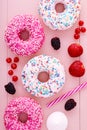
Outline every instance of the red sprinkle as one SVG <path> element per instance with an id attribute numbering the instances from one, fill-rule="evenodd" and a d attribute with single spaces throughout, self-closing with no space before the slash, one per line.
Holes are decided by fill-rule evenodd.
<path id="1" fill-rule="evenodd" d="M 74 34 L 74 38 L 77 39 L 81 38 L 80 37 L 80 35 L 78 34 Z"/>
<path id="2" fill-rule="evenodd" d="M 11 66 L 12 69 L 16 69 L 17 67 L 18 66 L 14 63 L 12 63 Z"/>
<path id="3" fill-rule="evenodd" d="M 81 27 L 80 31 L 84 33 L 86 32 L 86 28 L 85 27 Z"/>
<path id="4" fill-rule="evenodd" d="M 12 77 L 12 81 L 16 82 L 18 79 L 18 75 L 17 77 L 16 75 Z"/>
<path id="5" fill-rule="evenodd" d="M 79 26 L 83 26 L 84 25 L 84 21 L 80 20 L 79 22 Z"/>
<path id="6" fill-rule="evenodd" d="M 19 58 L 18 57 L 14 57 L 14 62 L 19 62 Z"/>
<path id="7" fill-rule="evenodd" d="M 12 60 L 9 56 L 7 59 L 6 57 L 6 62 L 9 63 L 13 62 L 12 61 Z"/>
<path id="8" fill-rule="evenodd" d="M 13 70 L 9 70 L 8 73 L 9 75 L 13 75 Z"/>
<path id="9" fill-rule="evenodd" d="M 76 28 L 75 31 L 76 34 L 79 34 L 80 32 L 80 28 Z"/>

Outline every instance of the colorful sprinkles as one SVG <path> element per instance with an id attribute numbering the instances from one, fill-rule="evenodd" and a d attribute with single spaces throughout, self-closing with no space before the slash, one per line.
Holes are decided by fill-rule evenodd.
<path id="1" fill-rule="evenodd" d="M 30 55 L 37 52 L 41 47 L 43 45 L 44 39 L 45 38 L 44 31 L 38 19 L 31 15 L 18 15 L 14 17 L 11 21 L 7 27 L 6 31 L 5 32 L 5 40 L 7 43 L 7 44 L 12 51 L 19 55 L 25 56 Z M 27 33 L 28 32 L 29 32 L 29 37 L 28 39 Z M 20 36 L 23 38 L 20 38 L 19 34 L 23 36 Z M 27 32 L 26 31 L 27 29 Z"/>
<path id="2" fill-rule="evenodd" d="M 22 73 L 22 81 L 26 90 L 35 96 L 46 97 L 52 96 L 53 94 L 58 93 L 63 86 L 65 82 L 65 75 L 64 68 L 61 64 L 59 60 L 53 57 L 44 55 L 39 55 L 39 56 L 32 58 L 24 67 Z M 37 77 L 38 77 L 38 74 L 44 71 L 49 73 L 49 77 L 50 77 L 48 81 L 43 83 L 44 82 L 40 82 Z"/>
<path id="3" fill-rule="evenodd" d="M 69 1 L 63 0 L 61 0 L 57 2 L 56 0 L 40 0 L 39 13 L 41 16 L 46 25 L 50 28 L 54 30 L 65 30 L 71 27 L 77 20 L 79 16 L 80 12 L 80 3 L 76 1 L 72 0 L 67 0 Z M 65 8 L 65 10 L 63 12 L 59 13 L 56 12 L 55 7 L 55 6 L 57 3 L 61 3 L 64 4 Z"/>
<path id="4" fill-rule="evenodd" d="M 5 111 L 4 118 L 4 119 L 6 130 L 40 130 L 43 119 L 42 118 L 42 110 L 40 105 L 33 99 L 28 98 L 24 97 L 19 97 L 21 98 L 17 98 L 11 101 L 10 102 L 7 107 Z M 24 116 L 26 117 L 23 117 Z"/>

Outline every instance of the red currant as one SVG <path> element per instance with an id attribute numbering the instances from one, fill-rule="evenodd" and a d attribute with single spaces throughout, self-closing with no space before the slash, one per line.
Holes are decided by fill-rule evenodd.
<path id="1" fill-rule="evenodd" d="M 83 26 L 84 25 L 84 21 L 80 20 L 79 22 L 79 26 Z"/>
<path id="2" fill-rule="evenodd" d="M 8 73 L 9 75 L 13 75 L 13 70 L 9 70 Z"/>
<path id="3" fill-rule="evenodd" d="M 81 27 L 80 31 L 84 33 L 86 32 L 86 28 L 85 27 Z"/>
<path id="4" fill-rule="evenodd" d="M 18 57 L 14 57 L 14 62 L 19 62 L 19 58 Z"/>
<path id="5" fill-rule="evenodd" d="M 81 38 L 80 37 L 80 35 L 78 34 L 74 34 L 74 38 L 77 39 Z"/>
<path id="6" fill-rule="evenodd" d="M 75 31 L 76 34 L 79 34 L 80 32 L 80 28 L 76 28 Z"/>
<path id="7" fill-rule="evenodd" d="M 14 63 L 12 63 L 11 66 L 12 69 L 16 69 L 17 67 L 18 66 Z"/>
<path id="8" fill-rule="evenodd" d="M 12 60 L 9 56 L 7 59 L 6 57 L 6 62 L 9 63 L 13 62 L 12 61 Z"/>
<path id="9" fill-rule="evenodd" d="M 12 81 L 16 82 L 18 79 L 18 75 L 17 77 L 16 75 L 12 77 Z"/>

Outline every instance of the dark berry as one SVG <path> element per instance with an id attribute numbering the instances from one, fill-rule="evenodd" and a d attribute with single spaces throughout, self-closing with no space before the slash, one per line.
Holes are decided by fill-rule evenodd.
<path id="1" fill-rule="evenodd" d="M 18 79 L 18 77 L 17 76 L 13 76 L 12 79 L 12 81 L 16 82 Z"/>
<path id="2" fill-rule="evenodd" d="M 85 27 L 81 27 L 80 31 L 83 33 L 87 32 L 86 31 L 86 28 Z"/>
<path id="3" fill-rule="evenodd" d="M 15 94 L 16 90 L 13 84 L 13 83 L 10 82 L 4 86 L 7 93 L 8 92 L 10 94 Z"/>
<path id="4" fill-rule="evenodd" d="M 9 75 L 13 75 L 13 70 L 9 70 L 8 73 Z"/>
<path id="5" fill-rule="evenodd" d="M 80 20 L 79 22 L 79 26 L 83 26 L 84 25 L 84 21 Z"/>
<path id="6" fill-rule="evenodd" d="M 7 59 L 6 57 L 6 62 L 9 63 L 13 62 L 12 61 L 12 60 L 9 56 Z"/>
<path id="7" fill-rule="evenodd" d="M 17 67 L 18 66 L 14 63 L 12 63 L 11 66 L 12 69 L 16 69 Z"/>
<path id="8" fill-rule="evenodd" d="M 14 57 L 14 62 L 19 62 L 19 58 L 18 57 Z"/>
<path id="9" fill-rule="evenodd" d="M 81 38 L 80 37 L 80 35 L 78 34 L 74 34 L 74 38 L 77 39 Z"/>
<path id="10" fill-rule="evenodd" d="M 51 44 L 54 49 L 57 50 L 60 48 L 60 39 L 56 37 L 55 37 L 51 39 Z"/>
<path id="11" fill-rule="evenodd" d="M 68 110 L 72 110 L 76 105 L 76 101 L 75 103 L 74 99 L 69 99 L 65 104 L 65 110 L 70 111 Z"/>

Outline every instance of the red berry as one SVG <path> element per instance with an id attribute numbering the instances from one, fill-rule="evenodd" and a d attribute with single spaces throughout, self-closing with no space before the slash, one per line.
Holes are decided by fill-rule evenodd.
<path id="1" fill-rule="evenodd" d="M 13 76 L 12 79 L 12 81 L 16 82 L 18 79 L 18 77 L 17 76 Z"/>
<path id="2" fill-rule="evenodd" d="M 79 26 L 83 26 L 84 25 L 84 21 L 80 20 L 79 22 Z"/>
<path id="3" fill-rule="evenodd" d="M 86 28 L 85 27 L 81 27 L 80 31 L 84 33 L 86 32 Z"/>
<path id="4" fill-rule="evenodd" d="M 79 56 L 83 53 L 83 49 L 81 45 L 77 43 L 72 43 L 68 48 L 68 52 L 71 57 L 78 57 Z"/>
<path id="5" fill-rule="evenodd" d="M 8 73 L 9 75 L 13 75 L 13 70 L 9 70 Z"/>
<path id="6" fill-rule="evenodd" d="M 83 76 L 85 72 L 85 70 L 84 66 L 82 62 L 78 60 L 78 61 L 73 62 L 70 66 L 69 69 L 69 71 L 72 76 L 79 77 Z"/>
<path id="7" fill-rule="evenodd" d="M 9 56 L 7 59 L 6 57 L 6 62 L 9 63 L 13 62 L 12 61 L 12 60 Z"/>
<path id="8" fill-rule="evenodd" d="M 80 32 L 80 28 L 76 28 L 75 31 L 76 34 L 79 34 Z"/>
<path id="9" fill-rule="evenodd" d="M 11 66 L 12 69 L 16 69 L 17 67 L 18 66 L 14 63 L 12 63 Z"/>
<path id="10" fill-rule="evenodd" d="M 74 34 L 74 38 L 77 39 L 81 38 L 80 37 L 80 35 L 78 34 Z"/>
<path id="11" fill-rule="evenodd" d="M 18 57 L 14 57 L 14 62 L 19 62 L 19 58 Z"/>

